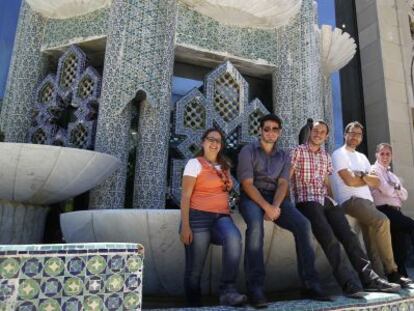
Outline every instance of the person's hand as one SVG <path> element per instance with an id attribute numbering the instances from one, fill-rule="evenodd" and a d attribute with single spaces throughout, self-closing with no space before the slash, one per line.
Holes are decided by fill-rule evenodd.
<path id="1" fill-rule="evenodd" d="M 181 228 L 180 236 L 180 240 L 186 245 L 190 245 L 193 239 L 193 234 L 191 229 L 189 225 L 183 225 Z"/>
<path id="2" fill-rule="evenodd" d="M 270 204 L 266 206 L 265 212 L 264 219 L 268 221 L 274 221 L 278 219 L 280 215 L 281 211 L 280 208 Z"/>

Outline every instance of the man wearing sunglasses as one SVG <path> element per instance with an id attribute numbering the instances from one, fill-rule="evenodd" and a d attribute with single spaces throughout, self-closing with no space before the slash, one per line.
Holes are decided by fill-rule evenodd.
<path id="1" fill-rule="evenodd" d="M 292 204 L 287 196 L 289 185 L 290 159 L 288 153 L 276 148 L 276 143 L 281 133 L 282 123 L 281 119 L 272 113 L 261 118 L 260 123 L 260 139 L 243 147 L 239 155 L 237 174 L 242 189 L 240 199 L 240 212 L 247 225 L 246 236 L 244 266 L 247 284 L 247 289 L 251 304 L 256 307 L 265 307 L 267 303 L 263 290 L 265 271 L 263 255 L 264 220 L 271 221 L 293 233 L 296 245 L 298 265 L 298 271 L 310 298 L 321 300 L 330 300 L 322 291 L 318 274 L 315 268 L 315 255 L 311 243 L 311 227 L 309 222 Z"/>
<path id="2" fill-rule="evenodd" d="M 349 226 L 343 208 L 337 205 L 328 195 L 332 195 L 328 176 L 332 174 L 333 170 L 331 157 L 323 147 L 329 135 L 329 126 L 323 121 L 317 121 L 310 124 L 310 134 L 307 142 L 293 149 L 291 155 L 291 175 L 292 187 L 297 207 L 311 222 L 313 233 L 324 251 L 331 266 L 336 280 L 342 288 L 345 295 L 358 298 L 363 296 L 363 291 L 354 272 L 341 248 L 342 244 L 352 265 L 358 273 L 364 289 L 368 291 L 395 292 L 402 288 L 397 284 L 389 283 L 379 277 L 373 270 L 367 256 L 361 246 L 358 238 Z"/>
<path id="3" fill-rule="evenodd" d="M 345 128 L 345 145 L 334 151 L 332 157 L 334 172 L 332 177 L 333 183 L 333 188 L 336 200 L 341 204 L 347 214 L 357 219 L 361 228 L 370 258 L 377 273 L 381 275 L 384 269 L 389 281 L 393 283 L 397 283 L 404 287 L 409 287 L 412 282 L 409 278 L 404 277 L 399 274 L 398 269 L 394 259 L 391 241 L 390 228 L 390 222 L 386 215 L 377 210 L 369 187 L 377 189 L 380 185 L 380 180 L 374 171 L 370 171 L 371 166 L 366 156 L 355 149 L 361 144 L 363 137 L 363 131 L 364 127 L 359 122 L 355 121 L 348 124 Z"/>

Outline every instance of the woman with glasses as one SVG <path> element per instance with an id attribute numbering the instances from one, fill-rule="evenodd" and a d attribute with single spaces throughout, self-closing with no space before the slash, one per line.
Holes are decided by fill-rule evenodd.
<path id="1" fill-rule="evenodd" d="M 200 284 L 201 276 L 207 255 L 210 243 L 222 245 L 222 273 L 220 281 L 220 304 L 234 306 L 243 305 L 247 297 L 238 293 L 235 287 L 236 278 L 238 274 L 242 243 L 240 233 L 230 217 L 229 200 L 229 192 L 233 186 L 229 169 L 229 164 L 223 156 L 224 144 L 224 136 L 220 130 L 211 127 L 203 134 L 202 139 L 201 150 L 198 157 L 189 160 L 184 170 L 182 184 L 181 209 L 181 225 L 180 238 L 185 246 L 186 262 L 184 280 L 184 284 L 187 302 L 191 306 L 201 306 L 201 289 Z"/>
<path id="2" fill-rule="evenodd" d="M 407 244 L 406 246 L 407 235 L 413 239 L 414 233 L 414 220 L 401 212 L 402 203 L 407 200 L 408 192 L 403 186 L 400 179 L 391 171 L 390 165 L 392 161 L 392 146 L 387 143 L 380 143 L 376 149 L 376 160 L 375 164 L 371 166 L 371 170 L 379 177 L 381 182 L 379 187 L 371 190 L 377 209 L 386 215 L 390 220 L 392 244 L 394 256 L 400 274 L 407 277 L 407 272 L 405 267 L 405 263 L 407 256 Z"/>

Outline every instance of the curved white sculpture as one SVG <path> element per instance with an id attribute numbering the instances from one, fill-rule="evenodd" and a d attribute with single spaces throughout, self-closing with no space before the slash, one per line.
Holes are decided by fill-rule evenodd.
<path id="1" fill-rule="evenodd" d="M 321 63 L 322 73 L 327 76 L 343 67 L 352 59 L 356 52 L 356 44 L 354 39 L 347 33 L 338 28 L 332 29 L 331 25 L 322 25 L 320 29 L 316 28 L 317 33 L 319 34 L 320 44 Z"/>
<path id="2" fill-rule="evenodd" d="M 47 205 L 65 200 L 91 189 L 101 182 L 120 166 L 120 161 L 113 156 L 93 151 L 54 146 L 16 143 L 0 143 L 0 199 L 20 202 L 28 204 Z"/>
<path id="3" fill-rule="evenodd" d="M 302 0 L 260 0 L 252 1 L 230 0 L 179 0 L 186 4 L 192 9 L 200 13 L 210 17 L 218 21 L 223 24 L 245 27 L 260 28 L 264 29 L 275 28 L 287 24 L 300 11 Z"/>
<path id="4" fill-rule="evenodd" d="M 33 10 L 39 13 L 43 16 L 48 18 L 57 19 L 63 19 L 70 18 L 83 15 L 111 5 L 112 0 L 25 0 Z"/>

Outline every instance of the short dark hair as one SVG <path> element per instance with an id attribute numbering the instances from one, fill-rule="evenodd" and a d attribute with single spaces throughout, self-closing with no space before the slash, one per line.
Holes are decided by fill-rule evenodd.
<path id="1" fill-rule="evenodd" d="M 321 124 L 325 126 L 327 130 L 327 134 L 329 134 L 330 129 L 328 124 L 325 121 L 321 120 L 317 120 L 312 123 L 312 128 L 317 124 Z"/>
<path id="2" fill-rule="evenodd" d="M 260 118 L 260 128 L 263 128 L 265 122 L 268 121 L 273 121 L 279 124 L 279 128 L 282 128 L 282 120 L 277 115 L 273 114 L 268 114 Z"/>
<path id="3" fill-rule="evenodd" d="M 388 148 L 391 152 L 392 154 L 392 148 L 391 144 L 387 143 L 381 143 L 377 145 L 376 148 L 376 153 L 377 153 L 383 148 Z"/>
<path id="4" fill-rule="evenodd" d="M 355 121 L 348 123 L 345 128 L 345 133 L 348 133 L 349 132 L 351 128 L 355 127 L 359 128 L 363 131 L 364 130 L 364 126 L 359 122 L 358 121 Z"/>

